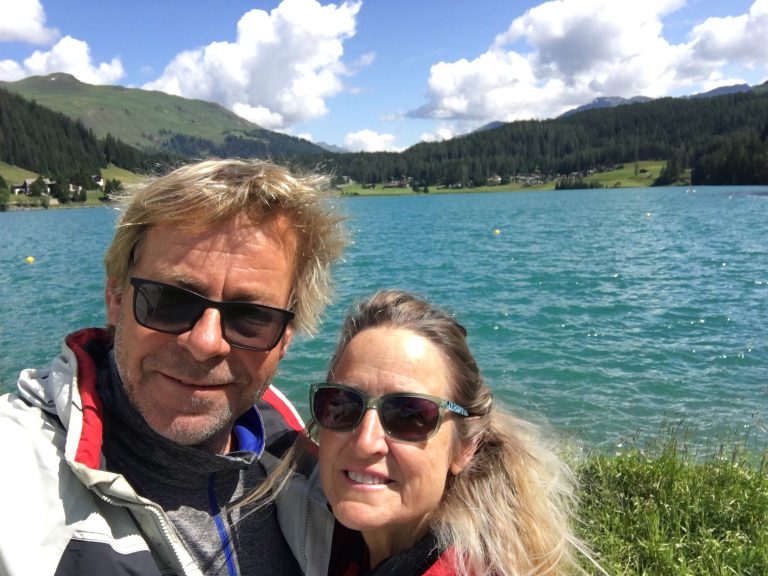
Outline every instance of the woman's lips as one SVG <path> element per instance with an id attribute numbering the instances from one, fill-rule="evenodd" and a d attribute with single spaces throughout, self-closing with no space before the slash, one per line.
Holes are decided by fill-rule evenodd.
<path id="1" fill-rule="evenodd" d="M 388 478 L 380 475 L 375 475 L 349 470 L 345 471 L 345 473 L 350 480 L 358 484 L 367 485 L 384 485 L 392 482 Z"/>

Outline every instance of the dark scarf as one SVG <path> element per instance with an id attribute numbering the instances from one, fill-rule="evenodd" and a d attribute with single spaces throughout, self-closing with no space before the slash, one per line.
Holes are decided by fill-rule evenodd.
<path id="1" fill-rule="evenodd" d="M 367 547 L 360 532 L 351 530 L 336 522 L 334 530 L 331 559 L 330 560 L 328 574 L 336 576 L 419 576 L 425 573 L 439 558 L 442 552 L 438 547 L 436 538 L 433 533 L 429 532 L 409 548 L 385 559 L 376 566 L 371 568 Z"/>

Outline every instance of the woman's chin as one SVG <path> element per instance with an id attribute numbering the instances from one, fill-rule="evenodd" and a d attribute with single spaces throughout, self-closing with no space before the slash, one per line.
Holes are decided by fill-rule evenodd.
<path id="1" fill-rule="evenodd" d="M 333 506 L 333 511 L 334 515 L 339 522 L 348 528 L 362 532 L 366 532 L 375 531 L 389 525 L 395 520 L 391 515 L 392 508 L 384 505 L 375 505 L 351 501 L 344 501 Z"/>

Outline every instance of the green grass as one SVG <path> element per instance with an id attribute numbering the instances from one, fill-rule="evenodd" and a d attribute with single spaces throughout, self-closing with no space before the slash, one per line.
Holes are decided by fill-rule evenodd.
<path id="1" fill-rule="evenodd" d="M 631 187 L 648 187 L 658 177 L 665 161 L 640 161 L 638 165 L 638 173 L 636 177 L 634 163 L 627 164 L 616 170 L 597 174 L 584 179 L 588 182 L 597 182 L 608 188 Z M 429 188 L 429 194 L 449 194 L 466 193 L 531 191 L 554 190 L 555 186 L 554 181 L 539 185 L 527 186 L 517 184 L 475 187 L 470 189 L 447 189 L 434 186 Z M 373 189 L 363 189 L 362 184 L 352 184 L 341 187 L 343 196 L 398 196 L 416 194 L 409 188 L 392 188 L 384 189 L 380 183 Z M 101 171 L 104 179 L 117 179 L 127 186 L 137 185 L 146 179 L 145 175 L 136 174 L 111 165 Z M 35 178 L 38 174 L 0 162 L 0 172 L 9 183 L 19 183 L 25 178 Z M 88 205 L 99 204 L 98 193 L 89 192 Z M 13 196 L 10 203 L 14 203 Z"/>
<path id="2" fill-rule="evenodd" d="M 637 166 L 639 174 L 635 175 L 635 163 L 629 163 L 616 170 L 609 171 L 584 178 L 585 182 L 597 182 L 607 188 L 648 187 L 656 180 L 665 164 L 665 161 L 640 161 Z M 532 186 L 517 184 L 490 186 L 483 186 L 464 189 L 449 189 L 433 186 L 429 187 L 429 194 L 451 194 L 473 192 L 501 192 L 555 190 L 555 181 Z M 381 184 L 377 184 L 375 189 L 363 189 L 362 184 L 352 184 L 341 187 L 345 196 L 415 195 L 410 188 L 383 188 Z"/>
<path id="3" fill-rule="evenodd" d="M 111 165 L 101 170 L 103 179 L 118 179 L 127 187 L 139 184 L 145 181 L 147 177 Z M 0 161 L 0 173 L 9 185 L 21 183 L 25 178 L 37 178 L 38 174 Z M 49 208 L 58 208 L 63 207 L 74 208 L 86 206 L 101 206 L 105 204 L 99 199 L 102 195 L 101 190 L 88 190 L 87 195 L 87 201 L 83 203 L 76 202 L 63 206 L 53 205 Z M 9 202 L 10 206 L 41 207 L 41 199 L 22 195 L 10 195 Z"/>
<path id="4" fill-rule="evenodd" d="M 124 185 L 129 186 L 141 183 L 147 180 L 145 176 L 128 171 L 110 164 L 107 168 L 101 169 L 102 176 L 105 180 L 110 179 L 116 179 L 121 181 Z"/>
<path id="5" fill-rule="evenodd" d="M 601 564 L 609 574 L 658 576 L 689 575 L 755 576 L 768 574 L 768 453 L 745 449 L 746 443 L 722 444 L 706 456 L 693 452 L 686 436 L 672 432 L 659 446 L 641 446 L 636 442 L 620 454 L 591 456 L 580 466 L 582 535 L 596 553 Z"/>
<path id="6" fill-rule="evenodd" d="M 635 175 L 635 163 L 626 163 L 620 169 L 597 174 L 584 179 L 588 182 L 596 182 L 601 184 L 607 188 L 634 187 L 648 187 L 659 177 L 661 170 L 666 164 L 664 161 L 639 161 L 637 168 L 637 175 Z"/>
<path id="7" fill-rule="evenodd" d="M 37 174 L 31 171 L 8 164 L 4 162 L 0 161 L 0 175 L 2 175 L 6 181 L 8 185 L 20 183 L 29 178 L 37 178 Z"/>
<path id="8" fill-rule="evenodd" d="M 638 164 L 638 177 L 634 177 L 634 163 L 625 165 L 620 169 L 594 175 L 585 179 L 588 182 L 595 181 L 608 188 L 625 187 L 647 187 L 658 177 L 661 169 L 664 165 L 664 161 L 643 161 Z M 555 182 L 531 186 L 515 185 L 484 186 L 467 189 L 448 189 L 432 186 L 428 189 L 430 194 L 451 194 L 473 192 L 501 192 L 554 190 Z M 362 184 L 353 184 L 342 187 L 342 194 L 348 196 L 386 196 L 415 195 L 411 188 L 394 188 L 384 189 L 380 183 L 375 189 L 363 189 Z M 102 176 L 106 179 L 118 179 L 127 186 L 138 184 L 145 180 L 145 176 L 133 173 L 111 165 L 102 170 Z M 19 183 L 25 178 L 35 178 L 38 174 L 0 162 L 0 172 L 9 183 Z M 89 205 L 91 200 L 89 193 Z"/>
<path id="9" fill-rule="evenodd" d="M 554 181 L 549 183 L 532 186 L 526 186 L 514 184 L 494 186 L 484 186 L 458 189 L 452 188 L 451 189 L 434 186 L 429 186 L 429 194 L 452 194 L 471 193 L 494 192 L 549 190 L 554 190 L 555 186 Z M 417 195 L 409 187 L 403 188 L 383 188 L 382 184 L 377 184 L 375 189 L 364 189 L 362 184 L 351 184 L 342 186 L 342 194 L 348 196 L 390 196 Z"/>

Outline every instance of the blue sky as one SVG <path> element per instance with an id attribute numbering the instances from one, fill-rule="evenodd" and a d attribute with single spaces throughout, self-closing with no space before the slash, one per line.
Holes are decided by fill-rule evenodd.
<path id="1" fill-rule="evenodd" d="M 422 140 L 433 141 L 465 133 L 492 121 L 552 117 L 601 96 L 658 96 L 691 94 L 734 83 L 760 84 L 768 79 L 768 0 L 553 0 L 546 2 L 502 0 L 358 0 L 331 4 L 314 0 L 252 1 L 151 0 L 0 0 L 0 80 L 11 81 L 34 75 L 68 72 L 85 82 L 161 90 L 185 97 L 216 101 L 240 115 L 270 129 L 355 150 L 401 150 Z"/>

